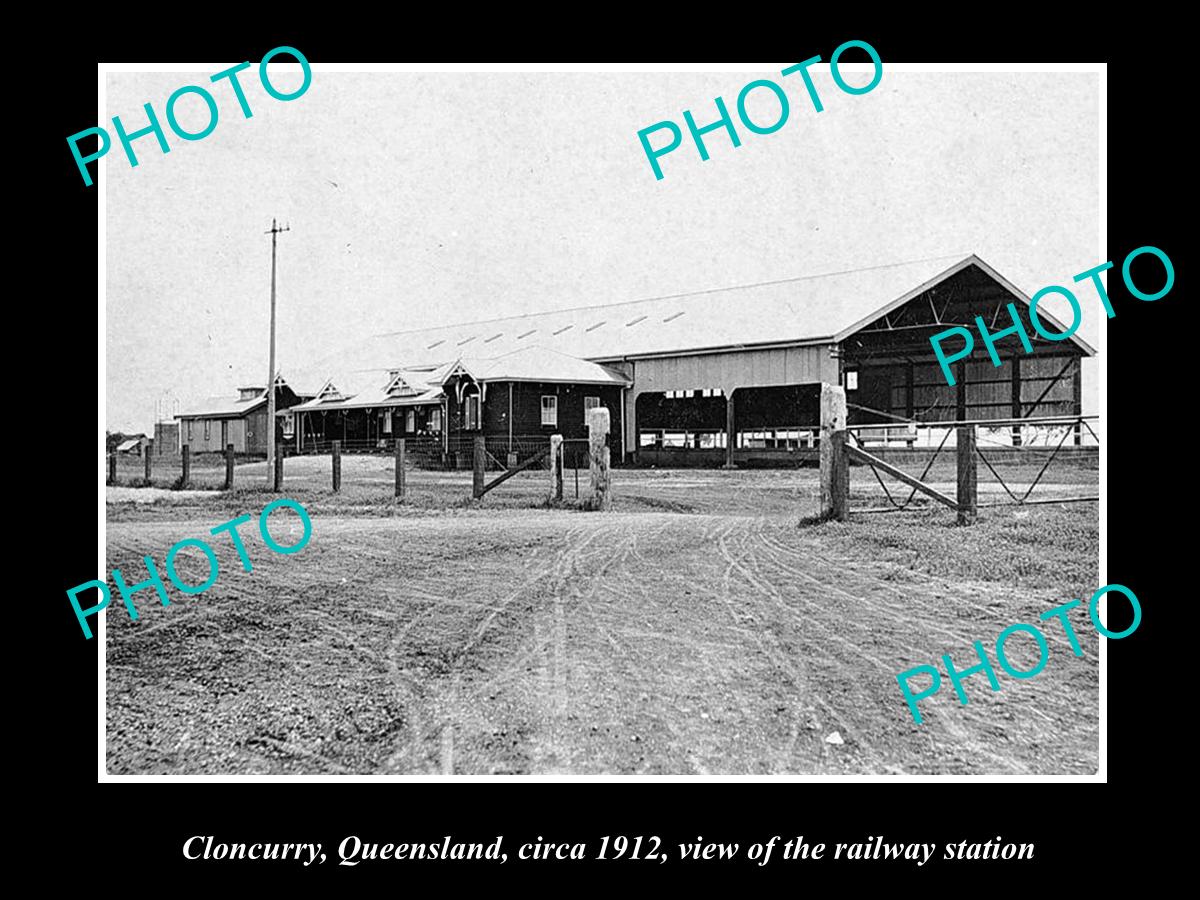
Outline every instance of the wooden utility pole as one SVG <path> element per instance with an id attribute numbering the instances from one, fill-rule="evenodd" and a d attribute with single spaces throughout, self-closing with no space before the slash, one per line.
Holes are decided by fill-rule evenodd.
<path id="1" fill-rule="evenodd" d="M 276 322 L 276 257 L 277 235 L 282 232 L 289 231 L 290 227 L 279 228 L 274 218 L 271 229 L 267 232 L 272 238 L 270 331 L 269 372 L 267 383 L 267 463 L 266 470 L 269 484 L 274 482 L 274 462 L 276 450 L 275 433 L 276 402 L 275 397 L 276 359 L 275 344 Z"/>

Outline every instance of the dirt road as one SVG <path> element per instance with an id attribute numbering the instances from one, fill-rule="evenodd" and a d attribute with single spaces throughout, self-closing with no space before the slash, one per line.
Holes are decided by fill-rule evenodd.
<path id="1" fill-rule="evenodd" d="M 112 773 L 609 773 L 672 774 L 871 773 L 1088 773 L 1097 768 L 1097 642 L 1092 629 L 1078 628 L 1087 656 L 1077 659 L 1054 632 L 1047 669 L 1027 682 L 1001 675 L 1002 692 L 993 694 L 982 675 L 967 679 L 970 705 L 960 706 L 947 679 L 939 696 L 922 704 L 926 724 L 914 724 L 896 684 L 895 673 L 950 653 L 961 669 L 973 664 L 971 642 L 992 645 L 998 632 L 1095 587 L 1051 583 L 1054 579 L 948 577 L 895 549 L 895 541 L 851 524 L 796 528 L 796 516 L 769 509 L 760 515 L 662 511 L 642 507 L 598 515 L 561 510 L 468 510 L 449 515 L 365 518 L 314 514 L 314 541 L 299 555 L 283 558 L 250 541 L 254 572 L 242 573 L 231 548 L 220 547 L 222 574 L 210 592 L 159 609 L 148 595 L 142 620 L 132 624 L 118 607 L 108 618 L 108 766 Z M 199 530 L 175 520 L 110 522 L 110 565 L 136 566 L 139 555 Z M 1032 535 L 1054 535 L 1078 514 L 1042 507 L 1043 521 L 1007 523 L 996 528 L 997 559 Z M 922 516 L 891 518 L 901 528 L 930 527 Z M 1010 654 L 1016 666 L 1031 664 L 1013 644 Z"/>

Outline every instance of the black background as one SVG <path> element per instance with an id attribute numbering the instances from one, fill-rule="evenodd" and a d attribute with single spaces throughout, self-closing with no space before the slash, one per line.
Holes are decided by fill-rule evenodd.
<path id="1" fill-rule="evenodd" d="M 703 886 L 835 890 L 871 879 L 892 885 L 1079 889 L 1123 864 L 1174 858 L 1181 847 L 1159 832 L 1158 804 L 1171 806 L 1189 771 L 1187 683 L 1166 678 L 1163 661 L 1188 653 L 1180 559 L 1188 496 L 1186 326 L 1184 319 L 1189 271 L 1178 207 L 1183 205 L 1192 91 L 1175 43 L 1184 30 L 1167 19 L 1056 22 L 1015 9 L 909 13 L 888 21 L 861 6 L 819 24 L 804 7 L 786 11 L 716 7 L 704 13 L 661 10 L 478 14 L 461 10 L 444 24 L 389 8 L 339 29 L 328 9 L 310 14 L 287 8 L 251 27 L 240 10 L 159 8 L 152 25 L 135 13 L 111 26 L 71 25 L 66 37 L 53 30 L 53 55 L 10 67 L 39 76 L 11 82 L 18 163 L 9 186 L 28 193 L 18 240 L 30 253 L 8 265 L 24 327 L 10 331 L 10 353 L 45 353 L 33 367 L 49 374 L 48 394 L 78 407 L 76 440 L 33 441 L 46 453 L 46 477 L 19 528 L 20 558 L 11 562 L 10 642 L 22 649 L 10 668 L 10 798 L 18 839 L 8 845 L 10 867 L 44 855 L 43 877 L 57 886 L 84 879 L 156 892 L 219 884 L 363 886 L 370 880 L 397 892 L 473 881 L 510 890 L 552 878 L 585 888 L 609 879 L 668 888 L 686 880 Z M 1108 62 L 1109 294 L 1117 314 L 1108 325 L 1108 581 L 1128 585 L 1142 601 L 1143 623 L 1130 639 L 1108 642 L 1108 784 L 1034 783 L 474 783 L 97 783 L 97 642 L 83 642 L 63 591 L 94 576 L 97 543 L 90 379 L 97 362 L 96 191 L 83 185 L 64 138 L 96 123 L 96 62 L 257 60 L 277 45 L 297 46 L 312 61 L 804 59 L 851 39 L 868 40 L 888 62 Z M 542 836 L 552 842 L 596 841 L 604 834 L 659 835 L 667 846 L 696 838 L 745 844 L 778 835 L 831 845 L 883 834 L 888 842 L 1009 841 L 1037 844 L 1033 862 L 860 862 L 782 863 L 735 863 L 517 862 L 516 845 Z M 336 844 L 349 834 L 380 843 L 505 838 L 508 864 L 376 862 L 349 868 L 334 865 Z M 297 863 L 188 863 L 181 843 L 197 833 L 228 842 L 321 842 L 332 861 L 306 869 Z M 1148 243 L 1163 249 L 1176 265 L 1175 289 L 1155 304 L 1129 297 L 1118 272 L 1127 252 Z M 1063 280 L 1094 262 L 1064 261 Z M 19 335 L 42 336 L 42 349 L 26 348 Z M 1115 611 L 1109 628 L 1127 625 Z"/>

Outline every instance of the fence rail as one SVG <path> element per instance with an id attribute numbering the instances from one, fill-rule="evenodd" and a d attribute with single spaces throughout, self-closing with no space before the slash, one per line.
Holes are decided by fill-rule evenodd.
<path id="1" fill-rule="evenodd" d="M 821 458 L 822 514 L 843 520 L 851 513 L 872 513 L 927 509 L 936 504 L 955 508 L 959 524 L 972 524 L 981 508 L 1098 501 L 1098 468 L 1102 429 L 1099 417 L 1081 415 L 953 421 L 845 424 L 846 405 L 842 391 L 828 386 L 822 397 L 823 420 Z"/>

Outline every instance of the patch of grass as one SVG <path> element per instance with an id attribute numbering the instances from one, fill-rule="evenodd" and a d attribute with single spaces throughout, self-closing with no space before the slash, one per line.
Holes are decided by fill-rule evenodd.
<path id="1" fill-rule="evenodd" d="M 1015 510 L 982 511 L 977 524 L 958 528 L 952 511 L 907 515 L 858 515 L 846 523 L 830 523 L 831 533 L 845 532 L 847 553 L 857 558 L 896 563 L 917 573 L 1056 590 L 1067 596 L 1084 588 L 1094 590 L 1098 578 L 1099 532 L 1098 508 L 1091 503 L 1031 508 L 1019 519 Z"/>
<path id="2" fill-rule="evenodd" d="M 821 525 L 833 520 L 832 513 L 817 513 L 819 514 L 805 516 L 801 517 L 796 526 L 800 529 Z"/>

